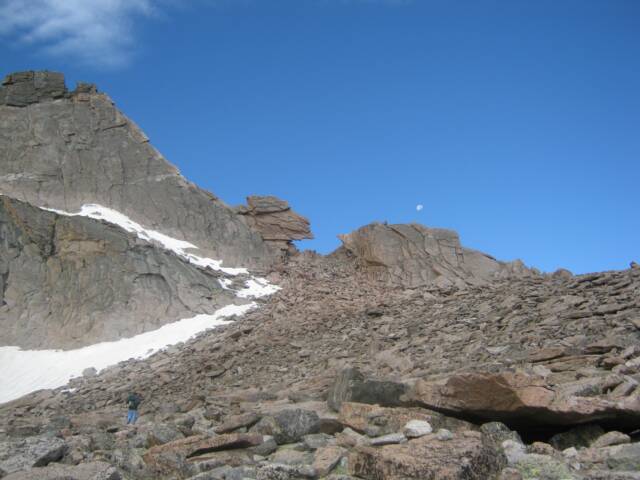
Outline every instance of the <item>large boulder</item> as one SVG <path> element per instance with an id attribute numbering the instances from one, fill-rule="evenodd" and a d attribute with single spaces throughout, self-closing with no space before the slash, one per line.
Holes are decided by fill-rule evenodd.
<path id="1" fill-rule="evenodd" d="M 408 388 L 403 384 L 389 381 L 367 378 L 356 368 L 351 367 L 342 370 L 335 380 L 328 393 L 327 403 L 330 408 L 335 411 L 339 411 L 343 402 L 352 402 L 372 404 L 377 404 L 383 406 L 399 406 L 403 404 L 401 398 Z"/>
<path id="2" fill-rule="evenodd" d="M 33 436 L 15 440 L 0 442 L 0 470 L 7 474 L 29 469 L 35 467 L 43 467 L 51 463 L 62 459 L 67 449 L 67 445 L 62 439 L 47 435 Z"/>
<path id="3" fill-rule="evenodd" d="M 517 370 L 497 373 L 475 372 L 455 374 L 436 381 L 418 380 L 407 395 L 407 399 L 425 407 L 451 414 L 471 418 L 501 421 L 513 427 L 567 426 L 595 422 L 634 428 L 640 427 L 640 392 L 635 392 L 623 397 L 609 397 L 607 388 L 612 386 L 607 377 L 597 377 L 590 379 L 588 393 L 584 391 L 584 381 L 550 384 L 540 375 Z M 603 384 L 599 389 L 592 388 L 599 383 Z"/>
<path id="4" fill-rule="evenodd" d="M 294 443 L 300 440 L 306 435 L 320 432 L 320 419 L 318 415 L 315 411 L 299 409 L 287 409 L 276 413 L 273 415 L 264 417 L 249 430 L 252 432 L 272 436 L 278 444 Z"/>
<path id="5" fill-rule="evenodd" d="M 362 227 L 352 233 L 339 235 L 345 249 L 351 254 L 364 272 L 370 277 L 396 285 L 412 288 L 423 286 L 462 286 L 483 284 L 498 277 L 521 276 L 535 275 L 533 271 L 528 269 L 519 261 L 509 263 L 501 262 L 486 254 L 463 247 L 456 232 L 444 229 L 430 228 L 417 224 L 393 224 L 374 223 Z"/>
<path id="6" fill-rule="evenodd" d="M 460 434 L 447 441 L 441 441 L 434 435 L 429 435 L 398 445 L 389 445 L 378 448 L 363 446 L 356 447 L 349 456 L 349 473 L 358 477 L 370 480 L 384 479 L 389 480 L 484 480 L 495 477 L 501 466 L 496 452 L 483 444 L 480 433 L 467 431 L 467 435 Z"/>
<path id="7" fill-rule="evenodd" d="M 64 77 L 61 73 L 45 71 L 34 72 L 29 70 L 28 72 L 20 72 L 6 76 L 1 85 L 0 92 L 0 105 L 4 105 L 18 107 L 22 107 L 42 101 L 62 98 L 69 95 L 65 84 Z"/>

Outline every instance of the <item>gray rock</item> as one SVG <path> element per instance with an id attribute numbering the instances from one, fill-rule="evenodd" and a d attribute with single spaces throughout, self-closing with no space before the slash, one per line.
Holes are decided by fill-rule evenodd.
<path id="1" fill-rule="evenodd" d="M 590 446 L 594 448 L 599 448 L 616 445 L 626 444 L 631 442 L 631 438 L 626 434 L 620 432 L 614 431 L 610 431 L 603 435 L 602 435 L 592 442 Z"/>
<path id="2" fill-rule="evenodd" d="M 68 95 L 64 80 L 63 74 L 57 72 L 41 71 L 36 72 L 31 71 L 8 74 L 4 79 L 0 88 L 0 105 L 5 105 L 15 107 L 22 107 L 42 101 L 62 98 Z"/>
<path id="3" fill-rule="evenodd" d="M 375 446 L 381 446 L 395 444 L 406 443 L 407 439 L 404 434 L 400 433 L 393 433 L 374 438 L 370 440 L 370 445 Z"/>
<path id="4" fill-rule="evenodd" d="M 312 467 L 304 466 L 294 466 L 270 463 L 259 466 L 258 465 L 256 479 L 259 480 L 293 480 L 314 479 L 318 477 L 315 471 Z"/>
<path id="5" fill-rule="evenodd" d="M 184 437 L 183 433 L 174 425 L 159 423 L 152 423 L 139 428 L 140 432 L 133 441 L 134 445 L 139 448 L 150 448 L 157 445 L 162 445 L 169 442 L 180 439 Z"/>
<path id="6" fill-rule="evenodd" d="M 631 443 L 633 444 L 620 445 L 609 447 L 606 463 L 608 467 L 613 470 L 628 471 L 640 471 L 640 443 Z"/>
<path id="7" fill-rule="evenodd" d="M 549 443 L 558 450 L 564 450 L 571 447 L 587 447 L 606 432 L 598 425 L 591 424 L 589 425 L 580 425 L 569 430 L 555 435 L 550 439 Z"/>
<path id="8" fill-rule="evenodd" d="M 579 476 L 570 471 L 569 467 L 562 462 L 548 455 L 532 454 L 527 454 L 514 466 L 525 480 L 533 480 L 534 478 L 538 480 L 578 480 Z"/>
<path id="9" fill-rule="evenodd" d="M 278 444 L 272 436 L 266 435 L 263 438 L 263 442 L 259 445 L 249 448 L 250 451 L 255 454 L 263 457 L 267 457 L 278 449 Z"/>
<path id="10" fill-rule="evenodd" d="M 353 402 L 371 404 L 377 404 L 383 406 L 400 406 L 404 404 L 400 397 L 408 390 L 406 386 L 402 384 L 393 382 L 374 379 L 366 379 L 362 373 L 356 368 L 347 368 L 342 370 L 334 382 L 328 393 L 327 404 L 333 410 L 338 412 L 343 402 Z"/>
<path id="11" fill-rule="evenodd" d="M 224 260 L 226 266 L 263 267 L 270 265 L 279 252 L 275 252 L 262 240 L 260 233 L 250 228 L 244 218 L 213 195 L 189 182 L 152 146 L 143 132 L 117 109 L 110 98 L 94 88 L 81 84 L 76 92 L 67 92 L 62 74 L 47 72 L 23 72 L 10 75 L 4 80 L 0 93 L 0 193 L 38 205 L 76 212 L 84 204 L 99 204 L 122 212 L 140 224 L 177 238 L 187 240 L 201 248 L 205 256 Z"/>
<path id="12" fill-rule="evenodd" d="M 522 444 L 522 440 L 517 432 L 511 430 L 504 424 L 500 422 L 488 422 L 481 426 L 480 430 L 483 435 L 483 438 L 485 442 L 497 447 L 501 446 L 504 441 L 509 440 Z"/>
<path id="13" fill-rule="evenodd" d="M 313 455 L 308 452 L 303 452 L 291 449 L 292 448 L 280 448 L 269 457 L 269 460 L 274 463 L 289 465 L 308 465 L 312 463 Z"/>
<path id="14" fill-rule="evenodd" d="M 405 426 L 403 430 L 403 434 L 408 438 L 418 438 L 433 432 L 430 424 L 426 421 L 414 420 L 410 420 Z"/>
<path id="15" fill-rule="evenodd" d="M 122 477 L 116 468 L 104 462 L 90 462 L 73 466 L 69 465 L 53 464 L 43 468 L 34 469 L 24 472 L 13 473 L 3 478 L 3 480 L 122 480 Z"/>
<path id="16" fill-rule="evenodd" d="M 277 413 L 272 416 L 263 417 L 259 422 L 250 429 L 251 432 L 260 433 L 264 435 L 272 435 L 278 444 L 294 443 L 302 439 L 305 435 L 319 432 L 320 420 L 316 412 L 299 409 L 289 409 Z"/>
<path id="17" fill-rule="evenodd" d="M 45 435 L 28 437 L 11 441 L 0 442 L 0 469 L 7 473 L 11 473 L 29 469 L 35 467 L 43 467 L 62 458 L 67 449 L 66 443 L 62 440 L 56 437 Z"/>
<path id="18" fill-rule="evenodd" d="M 453 433 L 449 430 L 442 428 L 437 431 L 435 435 L 438 440 L 443 441 L 448 441 L 453 439 L 454 437 Z"/>
<path id="19" fill-rule="evenodd" d="M 317 433 L 303 436 L 303 442 L 306 448 L 310 450 L 316 450 L 322 447 L 335 443 L 335 438 L 330 435 L 322 433 Z"/>

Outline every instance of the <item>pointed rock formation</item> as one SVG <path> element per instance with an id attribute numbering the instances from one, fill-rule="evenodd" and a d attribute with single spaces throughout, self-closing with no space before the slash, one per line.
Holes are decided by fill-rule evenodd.
<path id="1" fill-rule="evenodd" d="M 285 254 L 295 248 L 292 243 L 294 240 L 313 239 L 308 219 L 294 212 L 286 201 L 273 196 L 248 196 L 246 206 L 237 207 L 236 211 L 245 217 L 248 223 L 254 230 L 258 231 L 264 240 L 276 250 L 280 250 Z"/>

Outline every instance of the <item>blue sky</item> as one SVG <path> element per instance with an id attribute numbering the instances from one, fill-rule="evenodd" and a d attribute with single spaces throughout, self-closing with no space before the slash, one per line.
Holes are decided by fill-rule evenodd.
<path id="1" fill-rule="evenodd" d="M 310 218 L 316 239 L 299 245 L 326 253 L 340 245 L 336 236 L 373 221 L 415 222 L 458 230 L 464 244 L 506 260 L 517 258 L 548 272 L 562 266 L 577 273 L 624 268 L 640 257 L 640 2 L 635 0 L 387 0 L 228 0 L 224 1 L 78 0 L 0 0 L 0 64 L 4 73 L 31 68 L 64 71 L 71 87 L 79 80 L 96 82 L 149 136 L 153 144 L 190 179 L 234 205 L 250 194 L 273 194 L 289 200 L 295 209 Z"/>

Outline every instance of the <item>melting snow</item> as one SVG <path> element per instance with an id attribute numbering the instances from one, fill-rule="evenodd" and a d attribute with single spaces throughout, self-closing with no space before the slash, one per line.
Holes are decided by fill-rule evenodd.
<path id="1" fill-rule="evenodd" d="M 156 330 L 143 333 L 136 336 L 112 342 L 104 342 L 73 350 L 22 350 L 18 347 L 0 347 L 0 377 L 2 384 L 0 391 L 0 403 L 6 402 L 36 390 L 62 387 L 72 378 L 82 375 L 83 370 L 92 367 L 99 371 L 107 367 L 132 358 L 143 359 L 162 349 L 174 344 L 186 341 L 204 330 L 231 323 L 226 317 L 243 314 L 255 307 L 255 303 L 243 305 L 229 305 L 222 308 L 212 315 L 200 315 L 165 325 Z"/>
<path id="2" fill-rule="evenodd" d="M 151 242 L 157 242 L 166 249 L 172 251 L 196 265 L 203 267 L 208 267 L 214 270 L 218 270 L 230 275 L 247 274 L 248 272 L 246 268 L 230 268 L 222 267 L 222 261 L 199 256 L 186 252 L 187 249 L 197 249 L 198 247 L 188 242 L 170 237 L 154 230 L 147 229 L 135 222 L 125 215 L 112 209 L 95 204 L 87 204 L 82 206 L 78 213 L 71 213 L 60 210 L 48 208 L 43 209 L 62 215 L 69 216 L 82 216 L 105 221 L 116 225 L 129 232 L 136 233 L 139 238 Z"/>
<path id="3" fill-rule="evenodd" d="M 23 350 L 14 346 L 0 347 L 0 404 L 12 400 L 36 390 L 62 387 L 72 378 L 82 375 L 83 370 L 92 367 L 99 371 L 118 362 L 134 358 L 141 359 L 169 346 L 186 341 L 202 331 L 232 322 L 224 319 L 233 315 L 241 315 L 256 307 L 255 303 L 240 305 L 229 305 L 218 310 L 212 315 L 200 315 L 165 325 L 158 329 L 113 342 L 104 342 L 73 350 Z M 143 240 L 156 243 L 198 266 L 220 271 L 228 275 L 248 274 L 247 268 L 222 268 L 222 261 L 198 256 L 185 250 L 199 248 L 191 243 L 173 238 L 142 226 L 121 213 L 99 205 L 89 204 L 83 206 L 77 214 L 48 208 L 43 209 L 67 216 L 84 216 L 108 222 L 134 233 Z M 266 279 L 252 276 L 241 290 L 233 290 L 238 298 L 256 298 L 274 294 L 280 287 L 270 284 Z M 223 277 L 219 282 L 223 289 L 231 290 L 232 280 Z"/>

